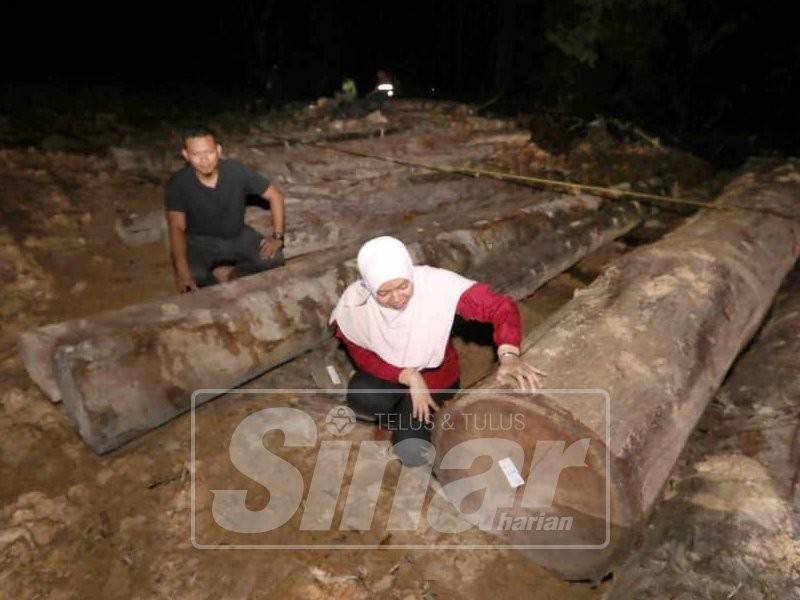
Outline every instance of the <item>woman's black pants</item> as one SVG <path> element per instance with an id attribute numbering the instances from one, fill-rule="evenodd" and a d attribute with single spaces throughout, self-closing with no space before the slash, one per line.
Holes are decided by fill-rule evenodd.
<path id="1" fill-rule="evenodd" d="M 376 423 L 392 431 L 395 450 L 404 465 L 416 466 L 427 462 L 425 454 L 426 443 L 407 442 L 397 447 L 399 443 L 408 440 L 419 440 L 423 442 L 430 442 L 432 425 L 411 417 L 413 408 L 409 389 L 401 384 L 381 379 L 361 371 L 357 371 L 349 380 L 347 402 L 356 414 L 375 419 Z M 454 395 L 456 391 L 438 392 L 432 390 L 431 395 L 435 403 L 440 406 Z M 457 389 L 459 383 L 457 379 L 449 388 L 453 390 Z"/>

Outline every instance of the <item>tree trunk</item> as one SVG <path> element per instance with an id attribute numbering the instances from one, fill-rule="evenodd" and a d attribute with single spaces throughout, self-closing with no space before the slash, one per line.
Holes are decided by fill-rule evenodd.
<path id="1" fill-rule="evenodd" d="M 781 282 L 800 253 L 800 174 L 795 163 L 745 174 L 729 185 L 718 204 L 729 207 L 736 204 L 794 215 L 794 220 L 751 211 L 703 210 L 661 241 L 626 254 L 525 342 L 524 360 L 549 374 L 544 383 L 551 391 L 536 396 L 475 391 L 458 399 L 442 415 L 452 427 L 439 429 L 436 440 L 440 458 L 461 442 L 489 437 L 499 448 L 510 436 L 525 452 L 516 467 L 525 478 L 530 471 L 534 448 L 546 441 L 563 442 L 564 465 L 576 460 L 564 450 L 571 446 L 581 460 L 561 472 L 552 506 L 536 487 L 542 484 L 534 477 L 525 498 L 513 503 L 504 514 L 535 517 L 542 513 L 573 517 L 570 531 L 508 531 L 499 527 L 496 501 L 509 491 L 499 467 L 484 476 L 501 487 L 488 487 L 484 498 L 472 493 L 461 507 L 483 523 L 492 523 L 496 534 L 513 544 L 584 545 L 595 549 L 549 550 L 526 549 L 534 559 L 568 578 L 599 578 L 608 572 L 615 557 L 629 548 L 661 490 L 691 430 L 736 357 L 763 319 Z M 487 470 L 486 464 L 480 460 L 460 469 L 447 468 L 447 460 L 437 467 L 442 483 Z M 488 431 L 485 422 L 501 423 L 511 414 L 525 424 L 519 431 Z M 610 403 L 610 420 L 606 412 L 605 393 Z M 486 380 L 476 387 L 491 387 L 492 381 Z M 556 391 L 583 389 L 579 394 Z M 537 461 L 553 457 L 538 455 Z"/>
<path id="2" fill-rule="evenodd" d="M 800 423 L 800 379 L 797 372 L 800 353 L 800 263 L 784 284 L 767 321 L 750 347 L 737 361 L 711 407 L 707 410 L 687 445 L 677 477 L 673 477 L 669 499 L 660 504 L 647 532 L 644 548 L 615 573 L 612 597 L 618 600 L 626 598 L 688 597 L 699 589 L 706 590 L 706 597 L 790 598 L 800 585 L 800 543 L 796 535 L 800 521 L 797 500 L 797 478 L 800 465 Z"/>

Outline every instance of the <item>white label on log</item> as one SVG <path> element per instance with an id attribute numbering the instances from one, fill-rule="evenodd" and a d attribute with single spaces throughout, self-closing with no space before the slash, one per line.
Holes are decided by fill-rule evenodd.
<path id="1" fill-rule="evenodd" d="M 499 461 L 498 463 L 502 470 L 509 484 L 513 488 L 517 488 L 525 483 L 511 458 L 507 457 Z"/>
<path id="2" fill-rule="evenodd" d="M 342 383 L 342 382 L 334 366 L 329 364 L 326 368 L 330 378 L 334 385 L 338 385 Z"/>

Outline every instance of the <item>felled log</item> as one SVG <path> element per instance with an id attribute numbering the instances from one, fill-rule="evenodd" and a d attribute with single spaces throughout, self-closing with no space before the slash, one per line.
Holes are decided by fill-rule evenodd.
<path id="1" fill-rule="evenodd" d="M 192 391 L 203 388 L 227 389 L 234 387 L 310 349 L 331 336 L 326 321 L 342 290 L 358 276 L 354 260 L 359 245 L 307 256 L 281 268 L 189 294 L 38 329 L 21 336 L 20 349 L 30 376 L 54 398 L 61 398 L 84 441 L 97 452 L 106 452 L 188 410 Z M 450 268 L 519 295 L 528 293 L 591 251 L 630 230 L 639 220 L 642 212 L 637 204 L 601 201 L 590 196 L 539 196 L 538 201 L 501 206 L 507 212 L 470 215 L 468 226 L 444 223 L 411 237 L 401 233 L 418 262 Z M 512 260 L 513 256 L 534 256 L 538 259 L 527 262 Z"/>
<path id="2" fill-rule="evenodd" d="M 719 400 L 731 409 L 720 430 L 720 435 L 736 435 L 746 454 L 759 462 L 771 476 L 777 493 L 791 503 L 800 496 L 800 380 L 798 373 L 800 369 L 800 268 L 796 268 L 784 283 L 768 319 L 751 347 L 739 358 L 733 371 L 718 395 Z"/>
<path id="3" fill-rule="evenodd" d="M 742 206 L 768 211 L 704 209 L 662 240 L 624 255 L 525 342 L 524 360 L 549 374 L 545 383 L 550 390 L 583 389 L 583 394 L 548 392 L 523 396 L 509 392 L 468 394 L 455 401 L 441 416 L 451 427 L 440 428 L 436 438 L 439 460 L 461 442 L 487 438 L 500 449 L 508 438 L 521 445 L 525 457 L 511 457 L 531 493 L 511 493 L 495 459 L 479 458 L 468 464 L 441 462 L 436 469 L 443 484 L 488 470 L 486 493 L 464 497 L 461 508 L 476 520 L 491 524 L 497 536 L 512 544 L 571 546 L 573 550 L 526 549 L 536 561 L 570 579 L 600 578 L 610 570 L 615 558 L 630 548 L 660 492 L 688 436 L 734 359 L 760 324 L 780 284 L 800 253 L 800 173 L 795 162 L 750 172 L 732 182 L 716 203 L 722 207 Z M 560 475 L 552 504 L 535 488 L 542 483 L 529 476 L 535 448 L 549 444 L 552 451 L 569 459 Z M 553 514 L 573 518 L 570 531 L 548 531 L 506 527 L 510 519 Z M 525 425 L 512 431 L 491 430 L 484 423 L 508 421 L 512 415 Z M 611 417 L 608 421 L 602 393 L 608 393 Z M 492 380 L 485 380 L 475 387 L 493 387 Z M 553 450 L 552 442 L 565 442 Z M 459 500 L 458 488 L 450 493 Z M 772 213 L 791 215 L 791 220 Z M 574 549 L 579 544 L 593 549 Z"/>
<path id="4" fill-rule="evenodd" d="M 679 597 L 705 590 L 707 597 L 725 597 L 732 594 L 743 597 L 790 598 L 800 583 L 800 543 L 794 533 L 800 520 L 797 485 L 800 464 L 800 379 L 797 374 L 800 354 L 800 264 L 783 284 L 769 317 L 749 348 L 738 358 L 720 391 L 691 436 L 669 495 L 654 514 L 642 549 L 615 572 L 613 599 L 632 598 Z"/>

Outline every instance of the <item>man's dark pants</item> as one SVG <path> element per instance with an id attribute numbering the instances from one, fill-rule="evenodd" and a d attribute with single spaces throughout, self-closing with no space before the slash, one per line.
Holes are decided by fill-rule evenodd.
<path id="1" fill-rule="evenodd" d="M 191 273 L 198 286 L 202 287 L 216 284 L 217 282 L 212 273 L 213 269 L 221 265 L 232 265 L 235 269 L 234 276 L 238 277 L 253 274 L 284 265 L 284 258 L 281 250 L 268 259 L 263 259 L 260 255 L 260 243 L 265 238 L 249 226 L 245 226 L 237 238 L 226 239 L 199 235 L 187 235 L 187 257 Z"/>

